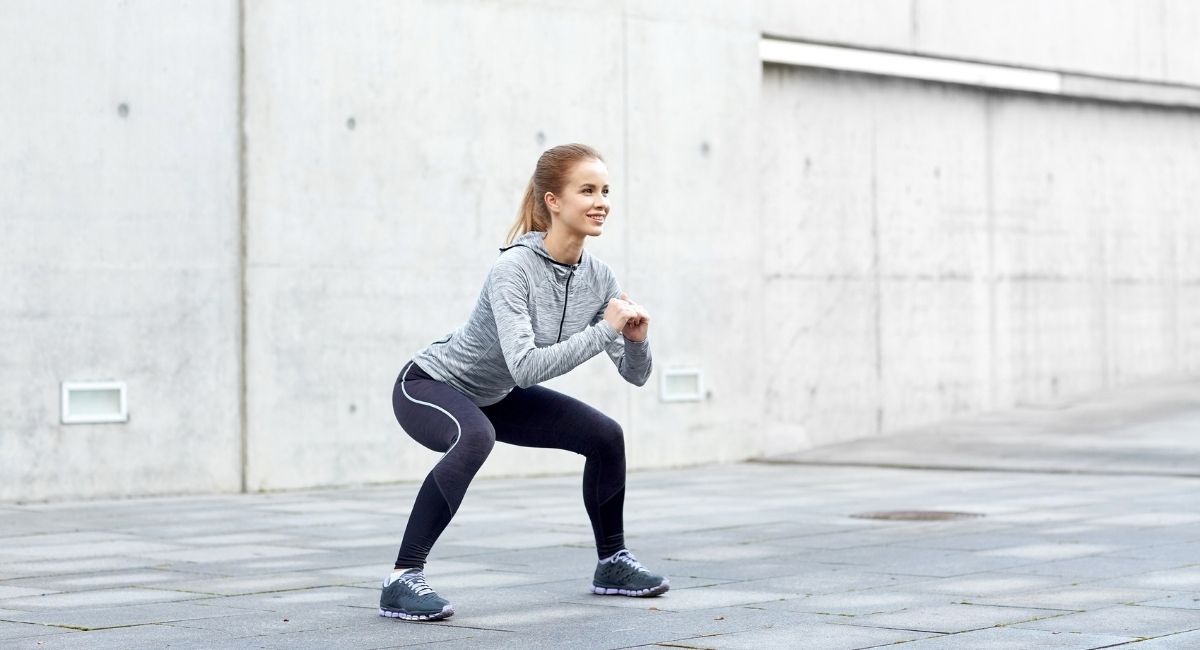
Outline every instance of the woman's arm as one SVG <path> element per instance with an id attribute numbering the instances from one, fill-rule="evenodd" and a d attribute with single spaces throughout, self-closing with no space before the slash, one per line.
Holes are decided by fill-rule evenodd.
<path id="1" fill-rule="evenodd" d="M 649 318 L 644 309 L 635 306 L 639 311 L 639 316 L 644 316 L 636 326 L 631 323 L 626 325 L 622 336 L 616 337 L 606 346 L 605 351 L 613 362 L 621 376 L 628 382 L 639 387 L 645 385 L 652 371 L 652 360 L 648 336 Z M 610 276 L 609 297 L 628 301 L 628 296 L 622 292 L 614 277 Z M 603 319 L 603 309 L 592 320 Z M 640 335 L 640 340 L 629 339 L 625 334 L 632 334 L 637 339 Z"/>
<path id="2" fill-rule="evenodd" d="M 622 338 L 620 334 L 603 316 L 589 327 L 556 344 L 543 348 L 536 348 L 529 309 L 529 280 L 522 268 L 501 258 L 493 268 L 488 280 L 488 296 L 504 358 L 511 375 L 518 386 L 525 388 L 563 374 L 586 361 Z"/>

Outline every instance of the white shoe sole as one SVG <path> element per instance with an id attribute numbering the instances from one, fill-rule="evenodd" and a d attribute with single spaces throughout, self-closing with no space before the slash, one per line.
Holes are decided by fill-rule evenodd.
<path id="1" fill-rule="evenodd" d="M 639 590 L 632 590 L 616 588 L 609 588 L 598 586 L 593 584 L 592 591 L 594 594 L 605 595 L 618 595 L 634 597 L 647 597 L 659 595 L 669 590 L 669 581 L 664 581 L 662 584 L 655 587 Z"/>
<path id="2" fill-rule="evenodd" d="M 434 621 L 447 618 L 454 614 L 453 606 L 447 604 L 440 612 L 429 614 L 411 614 L 379 608 L 379 615 L 384 617 L 395 618 L 410 621 Z"/>

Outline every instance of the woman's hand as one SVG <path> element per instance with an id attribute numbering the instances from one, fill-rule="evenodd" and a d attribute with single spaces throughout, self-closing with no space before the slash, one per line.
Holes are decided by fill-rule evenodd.
<path id="1" fill-rule="evenodd" d="M 604 318 L 615 331 L 624 332 L 628 324 L 632 319 L 636 319 L 639 315 L 636 307 L 624 299 L 625 294 L 622 294 L 623 298 L 615 298 L 610 300 L 604 314 Z"/>
<path id="2" fill-rule="evenodd" d="M 628 294 L 622 292 L 620 299 L 635 311 L 635 315 L 626 321 L 621 331 L 624 337 L 629 340 L 636 342 L 641 342 L 646 340 L 650 321 L 650 317 L 648 313 L 642 306 L 637 304 L 629 298 Z"/>

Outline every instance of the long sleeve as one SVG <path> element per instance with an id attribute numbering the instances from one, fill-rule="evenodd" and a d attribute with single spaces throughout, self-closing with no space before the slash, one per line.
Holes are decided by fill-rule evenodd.
<path id="1" fill-rule="evenodd" d="M 624 338 L 606 322 L 602 320 L 558 343 L 539 349 L 535 344 L 529 306 L 530 289 L 528 276 L 520 266 L 502 262 L 494 266 L 488 284 L 488 296 L 505 362 L 516 384 L 523 388 L 531 386 L 568 372 L 610 346 L 614 340 Z"/>
<path id="2" fill-rule="evenodd" d="M 639 342 L 631 341 L 619 334 L 612 341 L 607 344 L 605 351 L 613 362 L 621 376 L 628 382 L 639 387 L 644 385 L 648 380 L 652 370 L 652 360 L 648 336 L 646 340 Z M 594 318 L 592 323 L 603 322 L 603 315 L 607 305 L 607 300 L 619 297 L 622 292 L 614 276 L 610 275 L 608 294 L 606 301 Z"/>

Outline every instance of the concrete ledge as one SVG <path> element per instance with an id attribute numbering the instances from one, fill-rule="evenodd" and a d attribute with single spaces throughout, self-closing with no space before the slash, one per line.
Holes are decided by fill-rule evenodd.
<path id="1" fill-rule="evenodd" d="M 765 63 L 807 67 L 940 82 L 979 87 L 1118 102 L 1183 107 L 1200 107 L 1200 87 L 1120 79 L 1030 68 L 809 42 L 763 36 L 759 45 L 760 58 Z"/>

